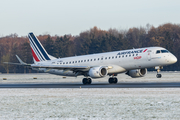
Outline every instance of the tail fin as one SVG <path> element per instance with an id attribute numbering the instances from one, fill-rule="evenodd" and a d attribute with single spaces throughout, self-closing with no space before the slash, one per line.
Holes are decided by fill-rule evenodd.
<path id="1" fill-rule="evenodd" d="M 37 62 L 45 61 L 49 60 L 56 59 L 56 58 L 49 55 L 44 48 L 38 39 L 33 33 L 29 33 L 28 36 L 30 43 L 32 53 L 35 64 Z"/>

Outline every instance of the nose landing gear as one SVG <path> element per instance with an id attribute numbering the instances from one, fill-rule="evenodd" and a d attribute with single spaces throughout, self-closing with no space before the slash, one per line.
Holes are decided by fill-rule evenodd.
<path id="1" fill-rule="evenodd" d="M 158 73 L 161 71 L 159 70 L 164 68 L 161 66 L 156 67 L 154 68 L 157 69 L 157 73 L 156 77 L 159 78 L 163 77 L 161 76 L 163 75 L 159 74 Z"/>

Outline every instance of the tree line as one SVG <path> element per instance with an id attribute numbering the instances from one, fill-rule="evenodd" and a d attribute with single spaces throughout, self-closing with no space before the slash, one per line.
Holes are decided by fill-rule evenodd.
<path id="1" fill-rule="evenodd" d="M 78 36 L 66 35 L 62 36 L 54 35 L 56 36 L 45 35 L 41 35 L 37 36 L 49 54 L 58 58 L 66 57 L 71 56 L 91 54 L 105 52 L 115 51 L 136 48 L 155 46 L 158 46 L 166 48 L 178 58 L 179 61 L 180 57 L 180 24 L 167 23 L 156 27 L 148 24 L 144 27 L 134 27 L 127 30 L 118 30 L 116 29 L 102 30 L 96 26 L 86 31 L 81 32 Z M 4 62 L 18 62 L 15 55 L 18 55 L 24 62 L 29 63 L 33 63 L 29 41 L 27 36 L 19 37 L 16 33 L 0 38 L 0 60 L 1 62 L 0 68 L 0 72 L 5 73 L 5 72 L 9 73 L 9 72 L 13 73 L 22 72 L 35 72 L 21 66 L 8 65 L 2 64 Z M 175 65 L 165 66 L 163 70 L 169 71 L 167 70 L 180 71 L 180 62 L 178 61 Z"/>

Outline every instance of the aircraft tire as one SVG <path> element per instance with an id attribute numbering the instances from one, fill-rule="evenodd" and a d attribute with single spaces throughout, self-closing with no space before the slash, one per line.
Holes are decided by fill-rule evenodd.
<path id="1" fill-rule="evenodd" d="M 115 84 L 119 81 L 118 80 L 117 78 L 114 78 L 114 82 Z"/>
<path id="2" fill-rule="evenodd" d="M 163 76 L 161 74 L 157 74 L 156 76 L 157 78 L 161 78 Z"/>
<path id="3" fill-rule="evenodd" d="M 87 79 L 88 83 L 89 84 L 93 83 L 92 82 L 91 78 L 87 78 L 88 80 Z"/>
<path id="4" fill-rule="evenodd" d="M 87 83 L 87 78 L 83 78 L 82 82 L 85 86 Z"/>
<path id="5" fill-rule="evenodd" d="M 112 84 L 113 82 L 113 78 L 109 78 L 108 82 L 110 83 L 108 84 Z"/>
<path id="6" fill-rule="evenodd" d="M 83 78 L 82 82 L 84 85 L 89 84 L 93 83 L 92 82 L 91 78 Z"/>
<path id="7" fill-rule="evenodd" d="M 114 83 L 115 85 L 118 81 L 118 79 L 116 78 L 111 78 L 113 77 L 109 78 L 109 83 L 112 84 Z"/>

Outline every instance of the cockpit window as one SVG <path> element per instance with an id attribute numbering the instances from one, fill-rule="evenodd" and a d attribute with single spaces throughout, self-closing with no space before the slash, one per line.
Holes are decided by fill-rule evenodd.
<path id="1" fill-rule="evenodd" d="M 161 50 L 161 53 L 169 53 L 169 51 L 167 50 Z"/>
<path id="2" fill-rule="evenodd" d="M 157 50 L 156 53 L 157 54 L 161 53 L 161 51 L 159 50 Z"/>
<path id="3" fill-rule="evenodd" d="M 163 53 L 169 53 L 169 51 L 167 50 L 158 50 L 157 49 L 156 54 Z"/>

